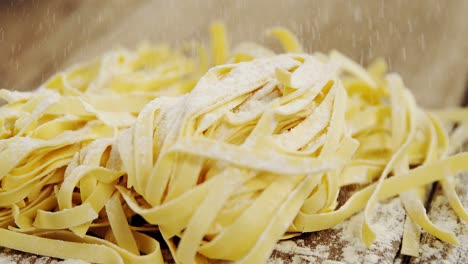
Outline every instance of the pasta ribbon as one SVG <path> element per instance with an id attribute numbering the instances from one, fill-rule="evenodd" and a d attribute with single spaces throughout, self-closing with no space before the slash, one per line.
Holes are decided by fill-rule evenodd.
<path id="1" fill-rule="evenodd" d="M 52 257 L 78 259 L 94 263 L 164 263 L 159 241 L 153 237 L 162 237 L 176 263 L 202 263 L 221 260 L 243 263 L 261 263 L 267 260 L 279 239 L 291 237 L 301 232 L 312 232 L 331 228 L 364 209 L 364 219 L 361 231 L 362 240 L 369 247 L 379 234 L 374 232 L 370 221 L 377 202 L 399 195 L 407 213 L 401 253 L 418 256 L 421 228 L 446 243 L 457 244 L 456 234 L 431 223 L 424 207 L 425 190 L 434 182 L 439 182 L 454 212 L 466 222 L 468 215 L 455 190 L 457 173 L 468 170 L 468 152 L 459 153 L 468 138 L 467 108 L 455 108 L 437 111 L 426 111 L 417 105 L 411 93 L 398 74 L 388 73 L 385 62 L 379 59 L 365 68 L 339 52 L 306 54 L 296 36 L 286 29 L 274 28 L 267 33 L 280 41 L 286 53 L 277 55 L 270 49 L 248 41 L 230 49 L 224 24 L 216 23 L 211 26 L 211 51 L 196 43 L 179 47 L 142 45 L 136 51 L 114 50 L 93 61 L 75 66 L 52 77 L 32 93 L 0 90 L 0 99 L 7 101 L 0 109 L 0 246 Z M 339 206 L 338 195 L 349 184 L 358 188 L 343 205 Z"/>

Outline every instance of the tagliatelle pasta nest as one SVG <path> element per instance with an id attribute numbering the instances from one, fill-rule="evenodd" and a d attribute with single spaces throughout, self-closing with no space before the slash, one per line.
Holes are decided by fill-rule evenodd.
<path id="1" fill-rule="evenodd" d="M 281 42 L 287 53 L 277 55 L 267 48 L 247 42 L 229 51 L 223 26 L 215 23 L 212 27 L 212 52 L 210 57 L 202 45 L 191 45 L 189 52 L 161 46 L 143 46 L 135 52 L 120 50 L 107 53 L 100 59 L 57 74 L 35 91 L 29 92 L 0 91 L 0 95 L 7 103 L 0 108 L 0 246 L 53 257 L 79 259 L 95 263 L 163 263 L 159 242 L 150 234 L 161 233 L 177 263 L 191 263 L 217 259 L 249 263 L 261 263 L 267 260 L 278 240 L 298 234 L 332 228 L 360 210 L 366 212 L 361 234 L 364 242 L 370 246 L 378 235 L 373 232 L 370 222 L 373 209 L 380 200 L 399 195 L 411 221 L 443 241 L 453 244 L 459 243 L 453 233 L 436 226 L 426 217 L 424 198 L 428 185 L 439 180 L 453 209 L 460 218 L 467 222 L 468 216 L 456 194 L 454 176 L 459 172 L 468 170 L 468 153 L 454 154 L 468 137 L 468 112 L 464 108 L 429 113 L 418 106 L 398 74 L 387 74 L 385 62 L 378 60 L 365 69 L 336 51 L 328 54 L 304 54 L 296 38 L 284 29 L 276 28 L 268 32 Z M 419 231 L 405 224 L 402 254 L 418 255 Z M 337 198 L 343 187 L 352 184 L 360 188 L 339 208 Z"/>

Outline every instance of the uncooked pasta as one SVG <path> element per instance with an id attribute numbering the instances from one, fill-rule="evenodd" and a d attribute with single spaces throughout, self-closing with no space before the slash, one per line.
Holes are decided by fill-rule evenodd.
<path id="1" fill-rule="evenodd" d="M 456 108 L 439 111 L 426 111 L 417 105 L 413 96 L 398 74 L 388 73 L 384 60 L 377 60 L 365 68 L 338 52 L 306 54 L 296 37 L 283 28 L 274 28 L 267 33 L 280 41 L 286 53 L 278 54 L 255 43 L 243 43 L 230 50 L 223 24 L 214 24 L 212 28 L 211 54 L 203 45 L 194 44 L 178 48 L 144 45 L 135 51 L 117 50 L 104 54 L 101 58 L 57 74 L 33 92 L 0 91 L 0 97 L 6 102 L 0 109 L 0 246 L 37 254 L 66 259 L 79 259 L 94 263 L 164 263 L 159 243 L 153 234 L 160 234 L 177 263 L 195 263 L 213 260 L 225 260 L 243 263 L 261 263 L 267 260 L 278 240 L 299 234 L 332 228 L 363 209 L 365 215 L 360 236 L 369 247 L 379 234 L 374 232 L 370 221 L 374 208 L 379 201 L 399 195 L 411 222 L 443 241 L 453 244 L 459 243 L 455 234 L 433 224 L 427 216 L 424 206 L 425 192 L 431 183 L 439 181 L 453 209 L 460 218 L 467 222 L 468 216 L 455 191 L 457 173 L 468 170 L 468 153 L 457 153 L 468 136 L 467 109 Z M 419 248 L 419 233 L 405 224 L 402 253 L 416 256 Z M 348 185 L 359 186 L 358 190 L 341 206 L 337 200 L 341 190 Z"/>

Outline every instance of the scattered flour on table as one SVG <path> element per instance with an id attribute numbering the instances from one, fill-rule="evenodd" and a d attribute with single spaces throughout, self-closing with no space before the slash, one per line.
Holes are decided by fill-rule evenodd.
<path id="1" fill-rule="evenodd" d="M 301 257 L 309 256 L 324 257 L 328 258 L 329 247 L 326 245 L 320 245 L 313 249 L 309 248 L 310 247 L 305 246 L 304 242 L 305 241 L 300 239 L 295 241 L 289 240 L 279 242 L 275 247 L 275 251 L 276 250 L 280 252 L 288 254 L 301 255 Z"/>
<path id="2" fill-rule="evenodd" d="M 296 263 L 383 263 L 387 262 L 392 263 L 397 252 L 403 231 L 405 213 L 400 201 L 397 197 L 379 204 L 374 212 L 371 226 L 377 235 L 377 239 L 371 247 L 367 249 L 360 236 L 363 214 L 362 212 L 355 215 L 346 221 L 333 228 L 334 235 L 330 241 L 331 245 L 318 245 L 313 248 L 307 246 L 302 239 L 281 241 L 275 247 L 276 251 L 291 257 L 289 262 Z M 276 258 L 270 259 L 269 263 L 288 263 L 280 258 Z M 344 262 L 335 261 L 336 257 Z M 318 242 L 323 241 L 319 238 Z"/>
<path id="3" fill-rule="evenodd" d="M 340 235 L 342 240 L 345 241 L 345 247 L 343 248 L 342 259 L 349 263 L 381 263 L 385 260 L 391 260 L 393 263 L 393 259 L 396 254 L 395 249 L 395 243 L 400 243 L 403 231 L 405 213 L 400 201 L 397 197 L 379 205 L 375 211 L 374 216 L 371 222 L 371 227 L 375 232 L 377 236 L 376 240 L 368 250 L 361 238 L 361 228 L 363 220 L 363 214 L 362 212 L 350 218 L 350 220 L 337 226 L 336 229 L 341 229 Z M 388 256 L 384 254 L 392 254 Z"/>
<path id="4" fill-rule="evenodd" d="M 459 242 L 459 245 L 453 246 L 447 244 L 430 235 L 426 234 L 423 230 L 423 235 L 426 235 L 425 240 L 421 245 L 419 258 L 414 258 L 411 263 L 425 263 L 437 261 L 439 263 L 466 263 L 468 260 L 468 224 L 458 218 L 450 206 L 446 197 L 440 193 L 438 193 L 432 203 L 430 208 L 429 217 L 435 225 L 444 229 L 455 233 Z M 466 188 L 468 181 L 465 174 L 465 176 L 459 178 L 460 181 L 457 186 L 457 192 L 464 208 L 468 207 L 467 191 Z"/>
<path id="5" fill-rule="evenodd" d="M 31 263 L 38 264 L 88 264 L 90 263 L 80 260 L 69 259 L 67 260 L 51 260 L 51 258 L 47 257 L 36 256 L 30 255 L 32 256 L 21 255 L 21 253 L 17 253 L 8 249 L 4 249 L 0 248 L 0 264 L 27 264 Z"/>

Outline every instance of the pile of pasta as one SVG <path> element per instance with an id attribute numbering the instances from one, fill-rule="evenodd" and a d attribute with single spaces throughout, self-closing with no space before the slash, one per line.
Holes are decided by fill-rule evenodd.
<path id="1" fill-rule="evenodd" d="M 408 215 L 405 225 L 402 253 L 418 255 L 420 227 L 441 240 L 453 244 L 458 244 L 455 234 L 434 225 L 427 217 L 424 206 L 426 192 L 433 182 L 439 181 L 453 209 L 464 222 L 468 217 L 455 191 L 455 174 L 468 170 L 468 153 L 454 154 L 468 137 L 468 113 L 466 109 L 451 109 L 429 113 L 418 106 L 398 74 L 388 74 L 385 62 L 380 60 L 364 68 L 337 52 L 304 54 L 298 40 L 285 29 L 275 28 L 268 32 L 282 43 L 286 53 L 277 55 L 271 50 L 253 43 L 243 43 L 230 51 L 223 25 L 216 24 L 211 27 L 211 56 L 202 45 L 192 44 L 175 50 L 164 46 L 143 46 L 135 52 L 116 50 L 97 60 L 55 75 L 38 89 L 31 92 L 0 91 L 0 97 L 7 102 L 0 109 L 0 246 L 52 257 L 83 260 L 94 263 L 164 263 L 156 234 L 163 237 L 176 263 L 201 263 L 211 260 L 227 260 L 242 263 L 261 263 L 267 260 L 278 240 L 299 234 L 331 228 L 363 209 L 365 215 L 361 233 L 363 241 L 370 247 L 376 237 L 371 224 L 373 210 L 379 201 L 399 195 Z M 342 206 L 338 204 L 338 195 L 349 184 L 359 188 Z"/>

